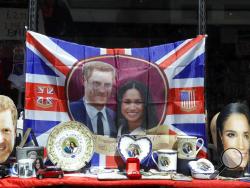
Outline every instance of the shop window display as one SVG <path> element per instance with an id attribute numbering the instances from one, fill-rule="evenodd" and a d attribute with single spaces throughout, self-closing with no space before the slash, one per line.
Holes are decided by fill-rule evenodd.
<path id="1" fill-rule="evenodd" d="M 218 58 L 218 61 L 224 61 L 218 64 L 216 60 L 216 65 L 211 65 L 211 63 L 208 66 L 208 83 L 212 83 L 211 81 L 214 77 L 216 84 L 212 85 L 208 84 L 208 87 L 205 89 L 208 89 L 208 105 L 207 103 L 209 113 L 207 119 L 209 123 L 210 118 L 211 120 L 212 115 L 218 112 L 221 111 L 222 107 L 231 102 L 238 100 L 233 96 L 237 96 L 244 99 L 247 94 L 247 89 L 243 89 L 247 86 L 248 81 L 245 77 L 245 75 L 248 75 L 247 56 L 247 50 L 244 51 L 244 56 L 246 60 L 243 62 L 240 58 L 241 54 L 239 49 L 238 57 L 234 58 L 228 63 L 228 67 L 226 69 L 222 68 L 227 60 L 222 60 L 224 57 Z M 121 109 L 118 107 L 116 110 L 115 104 L 111 104 L 115 101 L 111 100 L 109 101 L 111 108 L 112 112 L 117 112 L 121 111 L 121 113 L 117 113 L 115 118 L 113 118 L 113 122 L 115 125 L 112 130 L 114 130 L 113 137 L 118 137 L 124 134 L 138 135 L 145 136 L 147 133 L 147 129 L 154 128 L 154 125 L 158 125 L 158 123 L 162 123 L 164 119 L 161 115 L 159 111 L 153 110 L 153 112 L 157 111 L 156 115 L 148 110 L 147 107 L 150 106 L 150 109 L 154 109 L 154 104 L 150 105 L 152 96 L 155 92 L 151 90 L 148 92 L 146 92 L 147 100 L 146 102 L 141 99 L 145 99 L 144 94 L 137 91 L 133 90 L 133 97 L 137 95 L 137 98 L 129 98 L 129 93 L 132 89 L 128 89 L 120 99 L 121 105 Z M 65 18 L 65 22 L 61 22 L 57 25 L 53 31 L 53 26 L 51 26 L 53 22 L 53 17 L 54 13 L 52 15 L 51 11 L 53 6 L 55 10 L 57 6 L 59 7 L 61 6 L 60 2 L 56 1 L 52 1 L 50 2 L 44 1 L 43 6 L 48 9 L 44 11 L 44 16 L 46 17 L 45 21 L 47 25 L 47 29 L 46 34 L 49 36 L 53 36 L 58 37 L 59 35 L 63 38 L 68 35 L 69 32 L 67 24 L 71 25 L 74 19 L 70 16 L 68 16 L 68 13 L 64 5 L 62 6 L 66 11 Z M 247 165 L 245 161 L 248 161 L 249 155 L 248 151 L 242 150 L 237 147 L 239 146 L 227 146 L 225 147 L 220 147 L 219 151 L 224 151 L 230 147 L 234 147 L 238 149 L 241 153 L 243 157 L 242 165 L 237 169 L 231 170 L 229 171 L 225 170 L 221 175 L 232 177 L 239 177 L 243 175 L 247 172 Z M 157 43 L 156 40 L 150 38 L 153 34 L 149 28 L 154 26 L 154 24 L 149 25 L 148 27 L 142 24 L 141 26 L 142 30 L 138 29 L 139 31 L 143 30 L 147 30 L 148 32 L 141 33 L 145 38 L 146 34 L 149 38 L 148 41 L 144 40 L 141 38 L 135 37 L 135 40 L 129 42 L 129 40 L 123 43 L 127 44 L 131 44 L 137 47 L 144 46 L 149 44 Z M 94 33 L 96 40 L 86 39 L 88 38 L 83 39 L 78 36 L 80 39 L 78 40 L 83 40 L 90 44 L 95 44 L 95 46 L 103 46 L 107 45 L 114 46 L 122 46 L 115 39 L 113 44 L 107 44 L 108 39 L 103 39 L 96 37 L 98 34 L 99 26 L 98 24 L 90 23 L 90 26 L 96 28 L 90 31 Z M 73 120 L 78 120 L 73 116 L 75 110 L 71 110 L 69 103 L 73 103 L 78 96 L 75 92 L 72 82 L 68 82 L 69 88 L 70 86 L 70 91 L 68 97 L 67 112 Z M 130 124 L 134 117 L 135 112 L 131 112 L 126 111 L 125 105 L 127 105 L 127 109 L 131 108 L 131 106 L 137 104 L 137 112 L 140 120 L 135 129 L 132 129 Z M 111 29 L 106 28 L 109 32 L 113 31 L 117 36 L 122 38 L 125 32 L 126 33 L 128 29 L 124 29 L 123 25 L 118 25 L 116 29 L 115 28 Z M 89 83 L 94 88 L 99 88 L 98 83 L 86 82 L 88 83 L 83 84 L 83 90 L 80 92 L 81 96 L 86 98 L 86 91 Z M 223 131 L 225 127 L 221 126 L 223 127 L 220 131 L 218 135 L 213 140 L 214 145 L 218 144 L 222 139 L 224 144 L 226 141 L 223 137 Z M 47 107 L 51 107 L 52 100 L 44 100 L 43 98 L 39 98 L 38 102 L 40 106 Z M 194 95 L 193 91 L 189 91 L 183 90 L 180 95 L 180 99 L 183 100 L 193 95 Z M 169 35 L 179 39 L 181 37 L 186 37 L 184 33 L 185 29 L 183 29 L 181 33 L 179 33 L 180 29 L 176 32 Z M 232 76 L 239 68 L 245 74 L 237 79 Z M 221 49 L 218 46 L 217 53 L 219 53 L 223 50 L 231 52 L 234 51 L 232 47 L 228 47 L 231 45 L 225 45 L 225 49 Z M 41 87 L 37 89 L 41 92 L 48 92 L 48 94 L 53 94 L 51 88 Z M 143 120 L 148 123 L 144 124 L 142 120 L 143 115 L 141 115 L 138 109 L 141 109 L 142 114 L 146 113 L 152 115 L 148 118 Z M 168 33 L 169 29 L 158 28 L 152 29 L 158 33 Z M 0 92 L 6 93 L 6 88 L 2 87 L 3 86 L 8 85 L 4 83 L 0 85 Z M 127 84 L 124 80 L 124 83 L 119 85 L 112 86 L 119 90 L 122 88 L 123 84 L 126 85 Z M 80 32 L 80 26 L 77 32 L 82 33 L 87 33 L 90 37 L 92 33 L 86 31 Z M 116 96 L 116 93 L 109 92 L 108 98 Z M 185 126 L 177 123 L 177 128 L 181 130 Z M 79 146 L 74 144 L 70 142 L 71 148 L 79 148 Z M 62 28 L 60 33 L 58 35 L 54 31 L 59 29 L 57 28 Z M 214 62 L 217 57 L 211 59 L 211 56 L 208 58 L 210 62 Z M 68 152 L 71 153 L 76 153 L 77 150 L 70 149 Z M 185 104 L 179 104 L 182 105 L 182 110 L 187 110 Z M 98 133 L 98 129 L 94 128 L 92 132 Z M 105 135 L 105 129 L 98 135 Z M 123 34 L 119 35 L 119 31 L 123 30 Z M 0 72 L 0 77 L 8 73 L 4 72 L 2 75 Z M 78 64 L 80 69 L 85 66 Z M 85 23 L 78 23 L 83 26 L 86 26 Z M 234 65 L 239 60 L 239 66 Z M 162 43 L 162 40 L 158 38 L 157 41 Z M 190 109 L 194 107 L 193 104 L 190 104 Z M 115 26 L 110 23 L 106 24 L 110 26 Z M 11 68 L 16 73 L 17 67 L 13 69 Z M 222 83 L 217 81 L 223 78 Z M 100 88 L 104 88 L 106 87 L 101 84 Z M 150 117 L 156 121 L 151 122 Z M 31 125 L 33 129 L 37 126 Z M 211 49 L 207 49 L 211 54 Z M 99 121 L 98 120 L 97 116 L 95 122 Z M 119 92 L 117 92 L 117 97 L 119 96 Z M 61 109 L 62 109 L 58 101 L 59 107 Z M 220 158 L 220 155 L 217 155 L 218 159 Z M 95 89 L 93 93 L 94 93 L 98 90 Z M 73 39 L 77 41 L 77 37 Z M 232 69 L 236 70 L 232 73 Z M 71 72 L 73 76 L 75 76 L 73 72 Z M 9 75 L 5 75 L 6 79 Z M 128 128 L 124 128 L 127 124 Z M 220 165 L 220 161 L 216 163 Z M 210 76 L 215 73 L 215 76 Z M 0 82 L 5 82 L 3 79 Z M 145 105 L 142 109 L 142 104 Z M 105 119 L 105 116 L 100 119 Z M 216 72 L 212 70 L 217 69 Z M 70 79 L 68 76 L 67 78 L 69 81 Z M 15 96 L 11 98 L 18 98 Z M 155 107 L 158 109 L 159 105 Z M 77 115 L 81 113 L 76 112 Z M 220 71 L 217 70 L 222 70 L 222 74 Z M 153 127 L 147 127 L 151 125 Z M 112 135 L 111 133 L 106 135 Z M 244 137 L 247 137 L 246 133 Z M 211 161 L 215 163 L 217 161 Z M 193 135 L 196 136 L 201 136 L 199 135 Z M 54 11 L 55 13 L 59 11 Z M 233 54 L 232 52 L 228 54 Z M 240 81 L 243 79 L 245 81 Z M 9 96 L 9 91 L 7 93 Z M 170 110 L 175 110 L 174 108 Z M 142 126 L 137 126 L 140 124 Z M 39 132 L 37 135 L 41 134 Z M 249 147 L 248 145 L 244 147 Z M 219 91 L 223 90 L 223 92 Z M 178 26 L 174 27 L 177 28 Z M 59 16 L 54 16 L 55 17 Z"/>

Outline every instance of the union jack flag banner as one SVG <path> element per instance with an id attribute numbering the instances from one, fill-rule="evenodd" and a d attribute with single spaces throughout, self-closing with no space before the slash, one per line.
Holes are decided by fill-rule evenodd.
<path id="1" fill-rule="evenodd" d="M 148 126 L 148 129 L 158 126 L 168 126 L 166 134 L 173 135 L 191 135 L 202 138 L 205 142 L 200 154 L 205 157 L 207 152 L 206 135 L 206 120 L 204 100 L 204 73 L 205 45 L 205 35 L 200 35 L 194 38 L 161 45 L 142 48 L 127 48 L 111 49 L 88 46 L 69 42 L 49 37 L 29 30 L 26 35 L 26 71 L 25 114 L 24 129 L 31 128 L 33 129 L 40 145 L 46 146 L 48 136 L 54 127 L 60 123 L 72 120 L 81 121 L 75 112 L 79 109 L 75 109 L 70 105 L 76 101 L 85 100 L 84 93 L 85 87 L 82 74 L 83 67 L 89 63 L 95 61 L 101 61 L 112 66 L 116 72 L 114 85 L 101 85 L 97 82 L 88 83 L 95 89 L 101 87 L 104 89 L 113 88 L 106 105 L 116 114 L 119 114 L 118 95 L 120 88 L 130 81 L 136 81 L 142 83 L 147 87 L 147 98 L 151 97 L 151 101 L 147 105 L 152 111 L 147 114 L 148 118 L 155 115 L 157 120 L 153 125 Z M 96 165 L 110 166 L 112 156 L 103 155 L 96 153 L 91 162 Z M 116 134 L 118 135 L 119 123 L 115 123 Z M 136 116 L 132 112 L 129 116 Z M 102 130 L 112 132 L 111 127 L 110 130 Z M 98 131 L 93 128 L 93 132 Z"/>

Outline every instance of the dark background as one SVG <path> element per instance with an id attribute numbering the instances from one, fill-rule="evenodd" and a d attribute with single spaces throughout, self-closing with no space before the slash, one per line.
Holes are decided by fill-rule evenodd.
<path id="1" fill-rule="evenodd" d="M 37 31 L 47 35 L 62 39 L 93 46 L 110 48 L 121 47 L 125 47 L 129 48 L 163 44 L 195 37 L 198 33 L 198 0 L 92 0 L 38 0 L 39 20 L 43 20 L 44 29 Z M 206 32 L 208 36 L 206 48 L 206 79 L 205 83 L 206 91 L 206 105 L 209 124 L 213 115 L 220 111 L 223 106 L 231 102 L 240 101 L 246 101 L 249 105 L 250 87 L 250 11 L 250 0 L 210 0 L 206 1 Z M 0 42 L 0 93 L 10 96 L 18 104 L 18 98 L 17 89 L 13 88 L 8 80 L 8 76 L 13 70 L 13 48 L 19 43 L 24 45 L 24 39 L 11 41 L 2 39 Z M 0 8 L 22 8 L 28 10 L 28 0 L 0 0 Z M 22 104 L 19 108 L 19 112 L 23 107 L 23 95 L 22 97 Z"/>

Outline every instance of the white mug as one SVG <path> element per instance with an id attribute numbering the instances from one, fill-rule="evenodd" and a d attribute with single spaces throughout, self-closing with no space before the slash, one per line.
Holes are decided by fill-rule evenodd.
<path id="1" fill-rule="evenodd" d="M 173 172 L 175 173 L 177 168 L 177 152 L 176 150 L 166 149 L 163 149 L 152 152 L 152 153 L 151 157 L 153 161 L 156 165 L 160 171 Z M 158 157 L 158 162 L 155 161 L 154 156 L 155 153 L 157 153 Z"/>
<path id="2" fill-rule="evenodd" d="M 19 162 L 17 163 L 15 163 L 12 167 L 12 172 L 13 174 L 18 173 L 15 175 L 18 175 L 20 179 L 21 178 L 29 178 L 34 177 L 35 173 L 35 170 L 33 164 L 34 160 L 32 159 L 21 159 L 17 161 Z M 17 169 L 17 172 L 14 170 Z"/>
<path id="3" fill-rule="evenodd" d="M 202 138 L 198 138 L 194 136 L 182 135 L 181 136 L 177 136 L 178 148 L 178 158 L 181 159 L 186 159 L 190 160 L 191 159 L 195 159 L 198 153 L 202 148 L 204 144 L 204 140 Z M 199 141 L 200 143 L 200 145 L 198 149 L 196 151 L 196 146 L 198 143 Z"/>

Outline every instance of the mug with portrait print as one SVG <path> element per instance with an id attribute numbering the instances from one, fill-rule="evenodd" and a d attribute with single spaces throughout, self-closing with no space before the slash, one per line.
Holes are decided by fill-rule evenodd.
<path id="1" fill-rule="evenodd" d="M 177 169 L 177 152 L 176 150 L 168 149 L 161 149 L 153 152 L 152 153 L 151 157 L 156 166 L 158 167 L 159 171 L 162 171 L 175 173 Z M 158 156 L 158 162 L 156 162 L 154 153 L 155 154 Z"/>
<path id="2" fill-rule="evenodd" d="M 178 136 L 177 135 L 178 159 L 186 159 L 190 160 L 191 159 L 195 159 L 198 153 L 202 148 L 204 144 L 204 140 L 202 138 L 198 138 L 194 136 L 182 135 Z M 196 146 L 199 142 L 200 145 L 198 149 L 196 149 Z"/>
<path id="3" fill-rule="evenodd" d="M 18 161 L 18 162 L 13 164 L 11 168 L 11 174 L 14 175 L 18 175 L 19 178 L 30 178 L 34 177 L 35 173 L 35 169 L 33 164 L 34 162 L 34 160 L 32 159 L 21 159 L 19 160 Z"/>
<path id="4" fill-rule="evenodd" d="M 44 156 L 44 147 L 42 146 L 35 146 L 21 147 L 17 146 L 16 149 L 16 155 L 17 161 L 21 159 L 32 159 L 34 160 L 39 157 L 43 158 Z"/>

